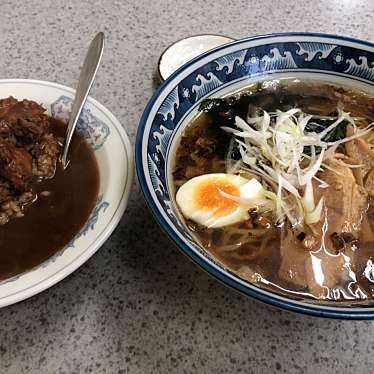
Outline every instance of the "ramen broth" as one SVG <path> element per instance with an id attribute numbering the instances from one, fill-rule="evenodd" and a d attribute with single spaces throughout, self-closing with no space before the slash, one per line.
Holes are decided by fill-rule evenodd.
<path id="1" fill-rule="evenodd" d="M 254 206 L 248 208 L 246 219 L 222 227 L 207 226 L 190 218 L 197 216 L 195 211 L 189 217 L 181 211 L 188 227 L 207 252 L 220 261 L 225 267 L 250 283 L 295 298 L 306 298 L 329 302 L 352 302 L 372 299 L 374 295 L 374 172 L 374 137 L 370 126 L 374 119 L 374 95 L 321 81 L 289 80 L 261 82 L 223 98 L 208 99 L 200 105 L 199 113 L 186 128 L 176 151 L 173 179 L 176 194 L 183 185 L 199 176 L 214 173 L 237 174 L 248 180 L 257 179 L 270 198 L 268 207 Z M 300 157 L 300 166 L 304 179 L 310 178 L 306 185 L 301 183 L 300 170 L 293 173 L 283 166 L 287 144 L 297 144 Z M 295 129 L 316 142 L 300 146 L 301 136 L 279 148 L 275 148 L 277 137 L 293 135 Z M 271 168 L 289 173 L 289 178 L 272 177 Z M 261 141 L 255 139 L 261 132 L 270 131 L 263 146 L 256 147 Z M 305 197 L 312 190 L 313 210 L 308 210 Z M 311 179 L 312 159 L 316 163 L 320 158 L 321 162 Z M 246 199 L 235 198 L 236 204 L 249 203 Z M 286 182 L 295 180 L 296 192 Z M 259 151 L 256 163 L 251 157 Z M 266 155 L 264 149 L 269 149 L 272 155 Z M 291 122 L 283 119 L 288 115 Z M 281 165 L 276 169 L 277 159 Z"/>

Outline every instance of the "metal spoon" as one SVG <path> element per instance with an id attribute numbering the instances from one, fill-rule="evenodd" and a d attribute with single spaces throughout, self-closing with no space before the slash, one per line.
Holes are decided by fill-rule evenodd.
<path id="1" fill-rule="evenodd" d="M 104 34 L 100 31 L 92 41 L 87 52 L 80 75 L 72 108 L 72 110 L 67 129 L 61 157 L 62 165 L 64 169 L 69 165 L 68 154 L 69 148 L 72 138 L 75 129 L 82 110 L 96 75 L 102 57 L 104 46 Z"/>

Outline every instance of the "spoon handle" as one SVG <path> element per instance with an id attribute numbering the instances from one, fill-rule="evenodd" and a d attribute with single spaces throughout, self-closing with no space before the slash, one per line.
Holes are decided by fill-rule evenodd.
<path id="1" fill-rule="evenodd" d="M 62 165 L 64 169 L 67 167 L 69 162 L 68 155 L 69 148 L 75 128 L 88 95 L 100 64 L 104 47 L 104 34 L 100 31 L 92 41 L 87 52 L 80 75 L 72 108 L 72 110 L 67 128 L 61 159 Z"/>

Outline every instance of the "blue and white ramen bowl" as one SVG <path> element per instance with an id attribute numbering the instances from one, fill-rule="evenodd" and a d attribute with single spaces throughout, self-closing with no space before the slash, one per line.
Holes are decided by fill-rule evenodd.
<path id="1" fill-rule="evenodd" d="M 307 33 L 289 33 L 258 36 L 235 41 L 212 50 L 187 63 L 166 80 L 154 95 L 147 106 L 141 119 L 136 141 L 136 167 L 141 186 L 147 201 L 157 221 L 183 252 L 210 274 L 233 288 L 268 304 L 289 310 L 324 317 L 354 319 L 374 319 L 374 305 L 344 305 L 334 304 L 324 305 L 313 303 L 307 300 L 296 300 L 260 288 L 243 280 L 231 272 L 217 261 L 194 239 L 177 211 L 175 202 L 171 176 L 174 156 L 178 140 L 187 124 L 197 113 L 197 109 L 202 100 L 212 96 L 222 96 L 245 87 L 257 81 L 267 79 L 294 78 L 323 80 L 374 92 L 374 44 L 345 37 L 331 35 Z"/>

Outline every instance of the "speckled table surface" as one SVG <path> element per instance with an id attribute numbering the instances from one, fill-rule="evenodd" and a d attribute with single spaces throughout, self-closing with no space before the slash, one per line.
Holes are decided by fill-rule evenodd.
<path id="1" fill-rule="evenodd" d="M 177 251 L 152 218 L 135 180 L 127 211 L 115 232 L 98 253 L 76 272 L 54 287 L 28 300 L 0 310 L 0 373 L 273 373 L 358 373 L 371 372 L 374 360 L 373 322 L 355 322 L 326 320 L 286 313 L 255 302 L 232 291 L 208 276 Z M 187 35 L 206 32 L 226 34 L 235 37 L 282 31 L 312 31 L 336 33 L 374 40 L 374 2 L 370 0 L 317 0 L 303 3 L 296 0 L 230 1 L 160 0 L 116 1 L 108 0 L 86 1 L 61 1 L 41 0 L 17 1 L 1 0 L 0 32 L 0 77 L 45 79 L 74 86 L 77 78 L 77 69 L 83 58 L 88 42 L 97 30 L 103 30 L 107 37 L 107 49 L 92 95 L 110 109 L 124 125 L 133 141 L 141 113 L 154 89 L 154 72 L 159 53 L 171 42 Z"/>

